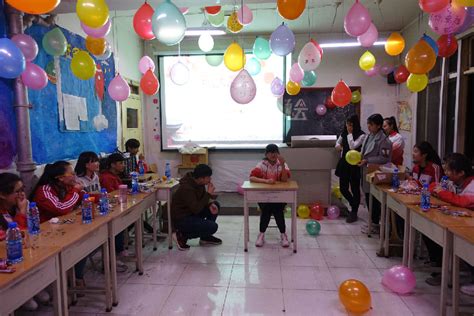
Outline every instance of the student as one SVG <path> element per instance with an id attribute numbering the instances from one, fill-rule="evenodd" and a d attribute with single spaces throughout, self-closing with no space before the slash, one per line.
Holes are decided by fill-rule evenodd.
<path id="1" fill-rule="evenodd" d="M 432 184 L 432 182 L 439 183 L 443 174 L 442 165 L 441 160 L 436 152 L 429 142 L 424 141 L 417 144 L 413 147 L 412 157 L 414 166 L 412 172 L 412 178 L 417 181 L 420 186 L 424 183 Z"/>
<path id="2" fill-rule="evenodd" d="M 290 171 L 283 157 L 279 153 L 279 149 L 277 145 L 273 144 L 266 145 L 265 154 L 265 158 L 251 171 L 250 178 L 251 182 L 271 184 L 275 184 L 277 181 L 286 182 L 290 176 Z M 271 215 L 273 215 L 281 235 L 281 247 L 289 247 L 289 242 L 286 233 L 286 228 L 284 216 L 285 203 L 259 203 L 259 207 L 261 211 L 260 222 L 260 232 L 255 243 L 257 247 L 262 247 L 265 241 L 264 238 L 265 233 L 270 221 Z"/>
<path id="3" fill-rule="evenodd" d="M 218 228 L 216 221 L 220 207 L 219 203 L 216 200 L 215 188 L 211 180 L 212 170 L 208 165 L 200 164 L 194 168 L 193 172 L 188 172 L 180 181 L 180 185 L 176 192 L 173 194 L 171 206 L 171 216 L 173 224 L 176 229 L 176 242 L 179 250 L 187 250 L 191 247 L 187 243 L 187 239 L 200 238 L 199 245 L 217 245 L 222 244 L 222 240 L 214 236 Z"/>
<path id="4" fill-rule="evenodd" d="M 99 193 L 101 188 L 98 174 L 99 170 L 99 159 L 96 153 L 92 152 L 82 152 L 79 157 L 77 163 L 75 167 L 75 171 L 77 178 L 78 182 L 82 184 L 86 192 L 91 193 Z"/>
<path id="5" fill-rule="evenodd" d="M 391 116 L 384 119 L 383 125 L 383 129 L 385 133 L 389 138 L 392 143 L 392 157 L 391 162 L 398 166 L 403 164 L 403 160 L 404 148 L 405 144 L 402 136 L 399 132 L 396 121 L 395 117 Z"/>
<path id="6" fill-rule="evenodd" d="M 388 137 L 384 133 L 382 128 L 383 122 L 383 117 L 379 114 L 372 114 L 367 120 L 367 125 L 369 133 L 365 139 L 361 149 L 362 159 L 359 164 L 362 169 L 362 184 L 366 199 L 367 206 L 369 205 L 370 193 L 370 184 L 366 181 L 367 169 L 367 164 L 384 164 L 391 161 L 392 144 Z M 371 233 L 375 234 L 379 233 L 380 228 L 379 224 L 381 212 L 381 206 L 380 202 L 373 198 L 372 207 L 372 229 Z M 368 225 L 362 227 L 362 233 L 368 233 Z"/>
<path id="7" fill-rule="evenodd" d="M 138 172 L 138 164 L 137 155 L 139 151 L 140 143 L 137 139 L 132 138 L 132 139 L 127 140 L 125 144 L 125 154 L 129 153 L 129 157 L 125 157 L 125 169 L 124 173 L 126 177 L 129 177 L 131 172 Z"/>
<path id="8" fill-rule="evenodd" d="M 347 223 L 351 223 L 357 221 L 357 215 L 360 202 L 360 183 L 361 179 L 360 168 L 359 166 L 353 166 L 348 163 L 345 158 L 346 154 L 349 150 L 355 150 L 360 151 L 366 134 L 361 129 L 359 119 L 357 115 L 353 115 L 347 119 L 342 133 L 337 140 L 335 148 L 341 152 L 341 157 L 337 165 L 335 173 L 339 178 L 340 190 L 342 194 L 350 204 L 351 210 L 346 220 Z"/>
<path id="9" fill-rule="evenodd" d="M 99 178 L 100 186 L 110 192 L 116 191 L 122 183 L 120 176 L 123 172 L 125 167 L 124 162 L 124 157 L 119 153 L 113 153 L 108 156 L 107 161 L 107 169 L 101 172 Z"/>

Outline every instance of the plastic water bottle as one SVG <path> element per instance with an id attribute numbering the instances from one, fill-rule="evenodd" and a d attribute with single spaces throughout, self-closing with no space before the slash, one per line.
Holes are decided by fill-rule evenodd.
<path id="1" fill-rule="evenodd" d="M 449 187 L 448 179 L 450 179 L 446 176 L 443 176 L 441 180 L 441 186 L 443 190 L 448 191 Z"/>
<path id="2" fill-rule="evenodd" d="M 170 163 L 168 162 L 166 162 L 165 167 L 165 175 L 169 181 L 170 178 L 171 180 L 171 172 Z"/>
<path id="3" fill-rule="evenodd" d="M 85 194 L 83 198 L 82 205 L 82 223 L 84 224 L 88 224 L 92 223 L 92 203 L 89 199 L 89 195 L 87 194 Z"/>
<path id="4" fill-rule="evenodd" d="M 40 221 L 39 210 L 35 202 L 31 202 L 28 209 L 27 214 L 27 219 L 28 233 L 31 235 L 38 235 L 40 232 Z"/>
<path id="5" fill-rule="evenodd" d="M 133 172 L 131 173 L 132 181 L 132 194 L 140 193 L 139 192 L 138 174 L 139 173 Z"/>
<path id="6" fill-rule="evenodd" d="M 12 264 L 18 263 L 23 261 L 22 238 L 20 229 L 17 226 L 17 222 L 9 222 L 6 234 L 6 243 L 7 261 Z"/>
<path id="7" fill-rule="evenodd" d="M 423 186 L 421 193 L 421 208 L 423 211 L 427 211 L 429 210 L 431 205 L 430 202 L 430 194 L 427 183 L 424 183 Z"/>
<path id="8" fill-rule="evenodd" d="M 396 167 L 392 176 L 392 189 L 396 191 L 399 188 L 400 184 L 399 176 L 398 173 L 399 171 Z"/>
<path id="9" fill-rule="evenodd" d="M 99 215 L 104 216 L 106 216 L 109 212 L 109 203 L 108 194 L 105 188 L 102 188 L 101 190 L 101 194 L 99 202 Z"/>
<path id="10" fill-rule="evenodd" d="M 139 175 L 143 175 L 145 174 L 145 170 L 143 161 L 141 159 L 138 163 Z"/>

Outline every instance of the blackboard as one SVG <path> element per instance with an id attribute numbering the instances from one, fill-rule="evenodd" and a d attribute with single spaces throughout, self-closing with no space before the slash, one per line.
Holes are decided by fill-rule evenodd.
<path id="1" fill-rule="evenodd" d="M 343 108 L 337 107 L 331 108 L 327 107 L 327 111 L 325 115 L 321 116 L 316 113 L 316 109 L 319 104 L 325 105 L 326 99 L 331 96 L 332 88 L 302 88 L 298 95 L 292 96 L 285 93 L 283 99 L 282 109 L 286 116 L 284 142 L 291 143 L 291 136 L 308 135 L 338 135 L 342 132 L 346 119 L 352 115 L 357 114 L 360 118 L 360 102 L 353 104 L 351 103 Z M 362 92 L 360 87 L 350 87 L 352 92 L 358 90 Z"/>

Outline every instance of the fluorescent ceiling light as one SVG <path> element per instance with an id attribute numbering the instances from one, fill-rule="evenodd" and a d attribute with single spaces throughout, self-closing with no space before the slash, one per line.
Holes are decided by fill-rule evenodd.
<path id="1" fill-rule="evenodd" d="M 224 29 L 222 28 L 188 28 L 185 33 L 185 36 L 199 36 L 204 34 L 208 34 L 212 36 L 225 35 L 226 33 Z"/>
<path id="2" fill-rule="evenodd" d="M 320 47 L 325 48 L 334 48 L 353 47 L 358 47 L 362 45 L 358 42 L 336 42 L 334 43 L 322 43 L 321 42 Z M 378 41 L 374 43 L 373 46 L 381 46 L 385 45 L 386 41 Z"/>

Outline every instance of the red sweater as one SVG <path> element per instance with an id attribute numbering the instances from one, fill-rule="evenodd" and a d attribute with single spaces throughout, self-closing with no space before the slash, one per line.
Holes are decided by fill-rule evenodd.
<path id="1" fill-rule="evenodd" d="M 43 185 L 39 186 L 35 192 L 33 201 L 36 202 L 40 212 L 40 218 L 41 222 L 46 221 L 54 217 L 61 216 L 69 213 L 73 211 L 75 207 L 81 203 L 83 192 L 78 190 L 75 188 L 70 188 L 63 199 L 59 199 L 58 193 L 55 188 L 49 185 Z"/>
<path id="2" fill-rule="evenodd" d="M 113 173 L 108 170 L 104 170 L 100 175 L 100 182 L 101 188 L 105 188 L 109 193 L 118 190 L 120 184 L 121 186 L 122 182 L 119 176 Z"/>
<path id="3" fill-rule="evenodd" d="M 27 219 L 26 215 L 19 212 L 20 211 L 15 211 L 15 216 L 14 214 L 13 218 L 7 210 L 0 210 L 0 214 L 3 218 L 3 220 L 0 220 L 0 224 L 0 230 L 5 230 L 9 227 L 1 227 L 4 225 L 1 225 L 2 223 L 6 223 L 8 225 L 9 222 L 16 222 L 18 226 L 21 230 L 26 230 L 27 228 Z"/>
<path id="4" fill-rule="evenodd" d="M 441 166 L 438 165 L 428 161 L 424 169 L 421 168 L 420 165 L 416 164 L 413 168 L 413 178 L 418 181 L 420 185 L 424 182 L 430 184 L 433 182 L 437 183 L 440 182 L 441 178 L 444 174 L 443 170 L 442 170 Z"/>
<path id="5" fill-rule="evenodd" d="M 466 179 L 462 185 L 458 188 L 459 194 L 447 190 L 438 192 L 438 197 L 442 200 L 456 206 L 467 208 L 474 210 L 474 176 L 473 176 Z M 430 187 L 430 191 L 433 192 L 435 186 L 434 182 Z"/>

